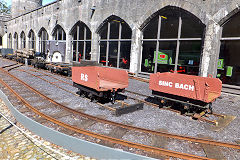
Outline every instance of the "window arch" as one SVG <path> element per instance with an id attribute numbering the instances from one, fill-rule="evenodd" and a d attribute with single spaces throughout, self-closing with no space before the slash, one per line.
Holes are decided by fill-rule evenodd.
<path id="1" fill-rule="evenodd" d="M 22 49 L 26 48 L 26 37 L 24 32 L 22 31 L 20 35 L 21 46 L 21 50 Z"/>
<path id="2" fill-rule="evenodd" d="M 166 7 L 161 10 L 155 13 L 145 24 L 146 24 L 143 28 L 142 48 L 141 63 L 141 71 L 153 73 L 154 72 L 164 72 L 175 71 L 181 73 L 189 74 L 198 75 L 199 71 L 199 67 L 202 45 L 203 34 L 205 26 L 198 18 L 194 16 L 190 13 L 182 9 L 175 7 Z"/>
<path id="3" fill-rule="evenodd" d="M 46 52 L 47 44 L 48 39 L 49 41 L 49 36 L 45 28 L 41 28 L 38 34 L 39 40 L 39 42 L 40 52 L 46 54 L 47 50 Z"/>
<path id="4" fill-rule="evenodd" d="M 54 37 L 54 40 L 66 40 L 66 34 L 63 28 L 59 25 L 56 25 L 58 26 L 54 26 L 56 27 L 54 28 L 52 36 Z"/>
<path id="5" fill-rule="evenodd" d="M 9 33 L 8 40 L 8 48 L 12 48 L 12 35 L 13 34 Z"/>
<path id="6" fill-rule="evenodd" d="M 18 35 L 15 31 L 14 36 L 14 49 L 17 50 L 18 48 Z"/>
<path id="7" fill-rule="evenodd" d="M 130 60 L 131 44 L 132 31 L 128 24 L 123 20 L 120 18 L 116 16 L 112 16 L 107 19 L 104 22 L 102 26 L 99 31 L 100 39 L 99 41 L 100 45 L 100 63 L 102 63 L 107 66 L 120 68 L 129 69 Z"/>
<path id="8" fill-rule="evenodd" d="M 32 29 L 29 31 L 28 37 L 29 39 L 29 49 L 35 49 L 35 35 Z"/>
<path id="9" fill-rule="evenodd" d="M 221 79 L 224 84 L 236 85 L 240 86 L 240 53 L 239 55 L 238 51 L 240 48 L 240 29 L 239 31 L 240 23 L 239 21 L 240 17 L 240 12 L 239 12 L 234 15 L 226 22 L 223 24 L 222 29 L 222 34 L 220 50 L 218 63 L 217 70 L 217 77 Z"/>
<path id="10" fill-rule="evenodd" d="M 72 45 L 73 61 L 80 61 L 80 59 L 89 60 L 91 59 L 91 54 L 90 56 L 91 48 L 91 32 L 87 25 L 82 22 L 79 22 L 75 24 L 71 32 L 72 38 Z"/>

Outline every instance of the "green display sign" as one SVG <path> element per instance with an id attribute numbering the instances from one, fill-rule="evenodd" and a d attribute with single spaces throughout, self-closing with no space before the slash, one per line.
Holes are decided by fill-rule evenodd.
<path id="1" fill-rule="evenodd" d="M 157 61 L 158 64 L 168 64 L 168 54 L 166 54 L 162 52 L 158 52 L 158 56 Z M 157 62 L 155 61 L 156 57 L 156 51 L 154 51 L 154 62 Z"/>
<path id="2" fill-rule="evenodd" d="M 225 70 L 224 69 L 224 59 L 218 59 L 218 63 L 217 66 L 218 64 L 217 69 Z"/>
<path id="3" fill-rule="evenodd" d="M 227 66 L 226 76 L 231 77 L 232 75 L 233 67 L 231 66 Z"/>

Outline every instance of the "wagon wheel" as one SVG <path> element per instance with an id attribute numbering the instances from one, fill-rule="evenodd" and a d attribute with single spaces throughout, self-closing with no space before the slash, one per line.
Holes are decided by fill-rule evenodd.
<path id="1" fill-rule="evenodd" d="M 208 107 L 210 111 L 209 114 L 212 114 L 213 112 L 212 107 L 212 103 L 210 103 L 209 102 Z"/>
<path id="2" fill-rule="evenodd" d="M 86 91 L 80 91 L 80 97 L 85 98 L 87 93 L 84 92 Z"/>
<path id="3" fill-rule="evenodd" d="M 84 93 L 85 92 L 79 89 L 77 92 L 77 95 L 78 93 L 80 97 L 84 98 L 85 97 Z"/>
<path id="4" fill-rule="evenodd" d="M 96 103 L 98 101 L 96 96 L 94 94 L 90 93 L 89 92 L 88 96 L 90 99 L 90 101 Z"/>
<path id="5" fill-rule="evenodd" d="M 111 93 L 111 101 L 113 105 L 115 103 L 115 99 L 116 95 L 115 89 L 113 89 L 113 91 Z"/>
<path id="6" fill-rule="evenodd" d="M 92 93 L 88 93 L 88 97 L 91 101 L 92 102 L 94 98 L 94 95 Z"/>

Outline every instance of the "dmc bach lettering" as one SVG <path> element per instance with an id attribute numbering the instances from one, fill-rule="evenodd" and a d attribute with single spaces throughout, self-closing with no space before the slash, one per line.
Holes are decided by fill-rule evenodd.
<path id="1" fill-rule="evenodd" d="M 185 90 L 194 91 L 194 86 L 192 85 L 178 83 L 174 83 L 172 82 L 159 80 L 159 86 L 171 87 L 172 89 L 172 87 Z"/>

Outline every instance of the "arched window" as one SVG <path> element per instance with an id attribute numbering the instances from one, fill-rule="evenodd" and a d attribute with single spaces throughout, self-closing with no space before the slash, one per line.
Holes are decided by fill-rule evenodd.
<path id="1" fill-rule="evenodd" d="M 62 27 L 59 25 L 57 25 L 54 29 L 53 36 L 55 41 L 56 40 L 66 40 L 66 34 Z"/>
<path id="2" fill-rule="evenodd" d="M 223 83 L 232 85 L 236 85 L 240 86 L 240 55 L 238 51 L 239 51 L 240 47 L 240 28 L 239 30 L 240 24 L 239 20 L 240 18 L 240 12 L 238 12 L 229 19 L 222 27 L 223 27 L 222 34 L 220 51 L 217 69 L 217 77 L 221 79 Z"/>
<path id="3" fill-rule="evenodd" d="M 35 35 L 33 31 L 34 30 L 30 30 L 29 35 L 28 33 L 29 43 L 29 49 L 35 49 Z"/>
<path id="4" fill-rule="evenodd" d="M 12 34 L 10 33 L 8 37 L 8 48 L 12 48 Z"/>
<path id="5" fill-rule="evenodd" d="M 154 72 L 164 72 L 175 71 L 179 73 L 198 75 L 202 44 L 202 39 L 205 26 L 201 21 L 190 13 L 179 8 L 173 7 L 166 7 L 154 14 L 151 19 L 148 20 L 144 23 L 146 24 L 143 28 L 142 51 L 141 62 L 141 71 L 153 73 Z"/>
<path id="6" fill-rule="evenodd" d="M 47 32 L 45 28 L 42 28 L 39 32 L 38 34 L 39 38 L 40 52 L 45 54 L 46 56 L 46 52 L 47 42 L 49 39 L 48 33 Z"/>
<path id="7" fill-rule="evenodd" d="M 132 31 L 128 24 L 123 20 L 121 18 L 114 16 L 112 16 L 105 20 L 105 21 L 100 29 L 99 33 L 100 37 L 100 63 L 102 63 L 107 66 L 120 68 L 129 69 L 130 60 L 131 44 Z"/>
<path id="8" fill-rule="evenodd" d="M 20 35 L 21 46 L 21 50 L 22 49 L 26 48 L 26 37 L 24 32 L 22 31 Z"/>
<path id="9" fill-rule="evenodd" d="M 80 59 L 89 60 L 91 59 L 91 54 L 90 56 L 91 48 L 91 32 L 89 28 L 82 22 L 78 22 L 73 28 L 71 32 L 72 38 L 72 45 L 73 61 L 80 61 Z"/>
<path id="10" fill-rule="evenodd" d="M 17 50 L 18 48 L 18 35 L 15 31 L 14 36 L 14 49 Z"/>

